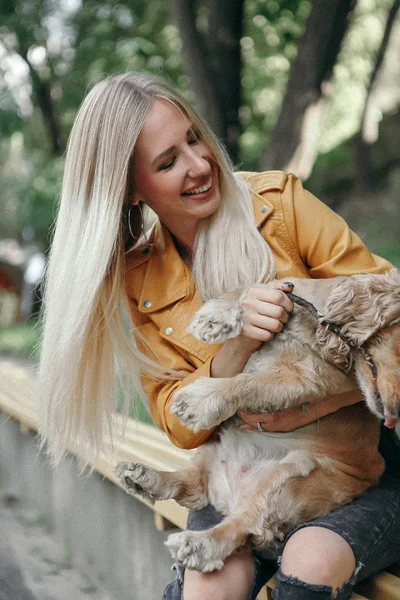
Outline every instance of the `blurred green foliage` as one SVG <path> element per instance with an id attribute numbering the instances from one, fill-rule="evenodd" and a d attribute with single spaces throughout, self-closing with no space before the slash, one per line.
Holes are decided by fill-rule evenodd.
<path id="1" fill-rule="evenodd" d="M 255 168 L 265 147 L 267 138 L 277 119 L 290 70 L 297 53 L 297 44 L 304 30 L 305 23 L 310 9 L 310 2 L 306 0 L 269 0 L 257 0 L 245 3 L 246 34 L 242 39 L 243 73 L 242 79 L 243 103 L 240 114 L 240 118 L 244 131 L 241 140 L 243 168 L 251 170 Z"/>
<path id="2" fill-rule="evenodd" d="M 24 322 L 16 323 L 12 325 L 4 326 L 0 326 L 0 355 L 7 356 L 18 358 L 29 358 L 35 361 L 38 359 L 38 346 L 40 339 L 40 329 L 37 321 L 32 319 Z"/>
<path id="3" fill-rule="evenodd" d="M 78 107 L 88 88 L 109 74 L 131 70 L 160 74 L 193 100 L 189 80 L 183 70 L 181 40 L 171 17 L 169 3 L 164 0 L 137 0 L 133 3 L 121 0 L 0 0 L 0 177 L 2 183 L 0 237 L 19 237 L 25 225 L 32 225 L 36 232 L 36 241 L 43 249 L 47 249 L 62 179 L 63 150 Z M 242 127 L 240 169 L 255 169 L 278 115 L 288 77 L 310 9 L 310 0 L 245 0 L 244 35 L 242 39 L 242 105 L 239 116 Z M 335 70 L 333 98 L 328 110 L 327 123 L 320 144 L 324 151 L 332 149 L 340 140 L 356 131 L 367 84 L 391 0 L 358 0 L 357 14 Z M 326 157 L 335 169 L 352 158 L 339 150 Z M 198 0 L 198 27 L 206 26 L 207 1 Z"/>

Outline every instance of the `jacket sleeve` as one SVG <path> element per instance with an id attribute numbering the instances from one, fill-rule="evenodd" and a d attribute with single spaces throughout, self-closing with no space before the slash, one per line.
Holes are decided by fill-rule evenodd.
<path id="1" fill-rule="evenodd" d="M 136 335 L 136 341 L 139 351 L 167 367 L 183 373 L 183 378 L 174 380 L 157 379 L 142 373 L 141 378 L 143 390 L 148 398 L 150 410 L 154 421 L 168 436 L 174 445 L 183 448 L 190 449 L 200 446 L 209 438 L 213 430 L 202 430 L 198 432 L 194 432 L 182 425 L 178 418 L 170 413 L 170 407 L 175 393 L 183 387 L 193 382 L 200 376 L 210 376 L 212 356 L 202 364 L 198 359 L 195 365 L 190 355 L 186 358 L 180 351 L 161 337 L 158 327 L 150 320 L 144 323 L 139 324 L 143 317 L 138 311 L 136 303 L 130 298 L 129 305 L 132 319 L 135 324 L 140 335 Z"/>
<path id="2" fill-rule="evenodd" d="M 293 175 L 289 175 L 285 186 L 281 194 L 282 209 L 289 235 L 301 258 L 313 278 L 326 278 L 338 276 L 347 276 L 361 272 L 382 273 L 394 268 L 388 261 L 371 253 L 357 235 L 351 230 L 343 219 L 310 193 L 304 190 L 299 179 Z"/>

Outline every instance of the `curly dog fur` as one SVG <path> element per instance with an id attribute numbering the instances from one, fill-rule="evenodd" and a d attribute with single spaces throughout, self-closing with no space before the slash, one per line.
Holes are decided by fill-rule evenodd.
<path id="1" fill-rule="evenodd" d="M 377 483 L 384 467 L 383 460 L 378 451 L 380 420 L 393 427 L 400 414 L 400 271 L 394 270 L 384 275 L 366 274 L 323 280 L 292 279 L 296 294 L 315 305 L 323 319 L 317 319 L 304 308 L 296 307 L 284 331 L 252 355 L 242 373 L 234 377 L 221 379 L 202 377 L 177 392 L 171 409 L 187 427 L 197 430 L 220 426 L 213 438 L 199 449 L 186 470 L 173 473 L 156 471 L 148 467 L 131 463 L 119 463 L 117 471 L 127 492 L 157 499 L 172 499 L 189 508 L 200 508 L 210 503 L 226 517 L 220 524 L 206 531 L 184 531 L 170 536 L 167 543 L 174 558 L 187 567 L 207 572 L 222 568 L 225 559 L 236 549 L 249 543 L 259 547 L 273 546 L 293 528 L 352 500 Z M 358 387 L 363 391 L 366 401 L 345 408 L 290 433 L 268 433 L 241 429 L 237 411 L 261 412 L 308 406 L 322 398 L 352 390 Z M 205 303 L 195 315 L 190 326 L 190 332 L 197 337 L 213 343 L 237 336 L 242 326 L 243 311 L 239 302 L 246 291 L 242 291 Z M 327 330 L 325 320 L 341 328 L 344 339 Z M 363 355 L 357 348 L 362 345 L 375 364 L 376 376 Z"/>

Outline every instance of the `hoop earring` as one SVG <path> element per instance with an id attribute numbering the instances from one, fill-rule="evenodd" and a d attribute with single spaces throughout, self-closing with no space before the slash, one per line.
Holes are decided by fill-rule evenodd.
<path id="1" fill-rule="evenodd" d="M 127 214 L 129 232 L 133 240 L 136 241 L 141 237 L 144 231 L 144 225 L 143 212 L 139 202 L 137 205 L 135 205 L 131 204 L 128 210 L 128 216 Z M 133 233 L 131 223 L 131 210 L 133 206 L 137 206 L 140 212 L 141 224 L 139 235 L 135 236 Z"/>

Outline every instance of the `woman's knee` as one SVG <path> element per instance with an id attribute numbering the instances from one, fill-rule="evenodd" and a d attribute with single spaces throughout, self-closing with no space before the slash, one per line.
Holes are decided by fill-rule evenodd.
<path id="1" fill-rule="evenodd" d="M 330 586 L 334 589 L 342 587 L 346 581 L 350 579 L 355 569 L 355 560 L 353 552 L 347 541 L 334 531 L 321 527 L 314 527 L 310 526 L 299 530 L 290 537 L 283 551 L 281 563 L 282 574 L 294 577 L 305 583 Z"/>
<path id="2" fill-rule="evenodd" d="M 253 586 L 255 573 L 255 568 L 253 556 L 249 553 L 235 554 L 227 559 L 222 570 L 209 573 L 203 573 L 191 570 L 186 570 L 184 579 L 183 594 L 183 600 L 203 600 L 206 598 L 218 598 L 218 600 L 248 600 L 250 596 Z"/>

